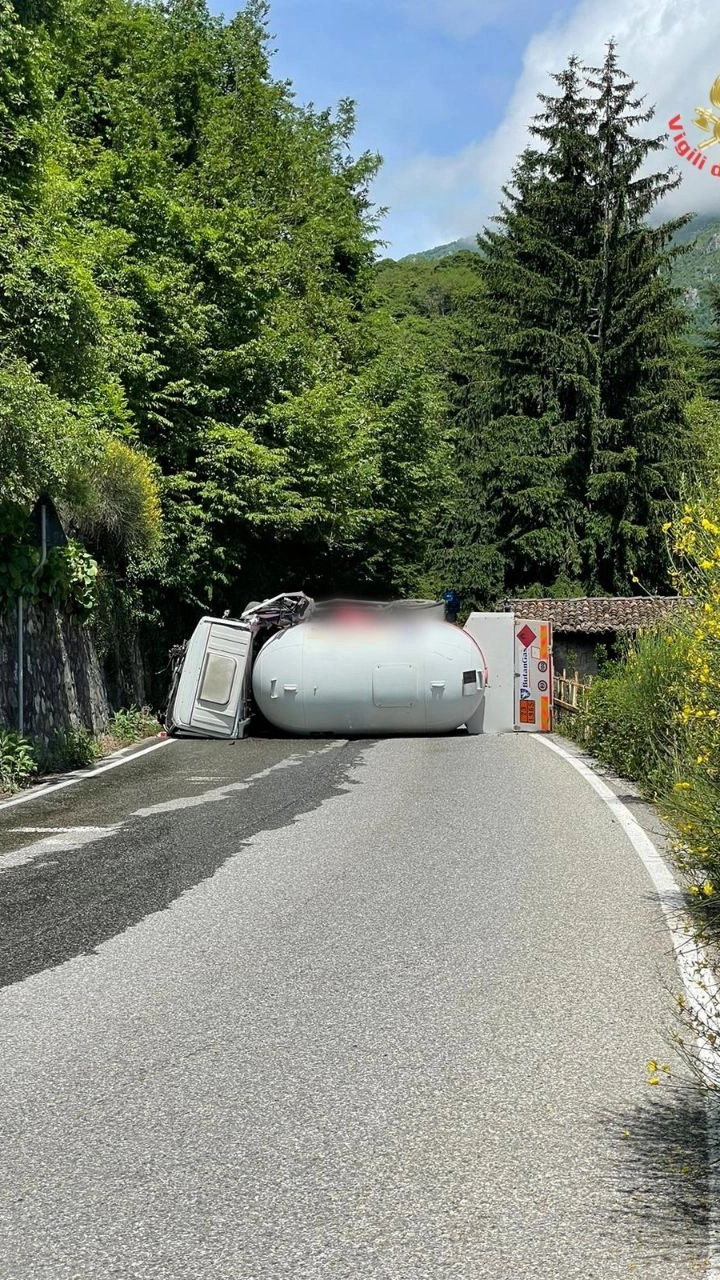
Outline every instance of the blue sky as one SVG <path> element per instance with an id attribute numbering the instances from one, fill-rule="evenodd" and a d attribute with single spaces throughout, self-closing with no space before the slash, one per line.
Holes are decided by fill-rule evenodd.
<path id="1" fill-rule="evenodd" d="M 386 160 L 375 190 L 377 203 L 391 206 L 383 231 L 393 257 L 476 232 L 496 207 L 501 186 L 524 139 L 537 91 L 548 88 L 547 72 L 561 67 L 572 51 L 592 62 L 602 59 L 604 42 L 612 35 L 619 39 L 622 60 L 652 99 L 660 97 L 659 130 L 665 127 L 667 111 L 692 113 L 694 85 L 712 82 L 720 67 L 713 69 L 703 9 L 689 10 L 685 0 L 562 0 L 273 0 L 271 28 L 276 38 L 275 74 L 293 81 L 299 99 L 328 107 L 344 96 L 356 99 L 358 110 L 357 150 L 378 150 Z M 688 176 L 696 185 L 689 208 L 715 201 L 715 189 Z M 212 10 L 231 15 L 239 5 L 231 0 L 211 0 Z"/>

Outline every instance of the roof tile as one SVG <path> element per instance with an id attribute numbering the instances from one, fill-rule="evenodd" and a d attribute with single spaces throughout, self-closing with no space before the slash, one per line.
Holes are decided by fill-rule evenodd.
<path id="1" fill-rule="evenodd" d="M 549 598 L 535 599 L 506 599 L 497 607 L 498 611 L 511 611 L 522 617 L 552 622 L 554 630 L 559 633 L 567 632 L 592 634 L 614 632 L 632 632 L 641 627 L 651 627 L 681 609 L 691 605 L 695 602 L 685 597 L 646 596 L 642 597 L 587 597 L 556 599 Z"/>

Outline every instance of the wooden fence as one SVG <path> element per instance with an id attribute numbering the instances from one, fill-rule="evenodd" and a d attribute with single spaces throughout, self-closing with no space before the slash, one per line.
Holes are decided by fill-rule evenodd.
<path id="1" fill-rule="evenodd" d="M 577 670 L 570 676 L 564 668 L 562 673 L 556 673 L 554 677 L 554 702 L 555 706 L 570 712 L 577 713 L 582 710 L 584 698 L 592 683 L 593 679 L 591 675 L 582 680 Z"/>

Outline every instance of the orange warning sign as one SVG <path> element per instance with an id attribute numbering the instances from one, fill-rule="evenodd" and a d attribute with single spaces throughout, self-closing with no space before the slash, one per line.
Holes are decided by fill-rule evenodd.
<path id="1" fill-rule="evenodd" d="M 515 728 L 520 731 L 533 732 L 547 732 L 552 730 L 553 692 L 552 647 L 552 628 L 549 621 L 515 618 L 515 670 L 516 680 L 515 703 Z"/>

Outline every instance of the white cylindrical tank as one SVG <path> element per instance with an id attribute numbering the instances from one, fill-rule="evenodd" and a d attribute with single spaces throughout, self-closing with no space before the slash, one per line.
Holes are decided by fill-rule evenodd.
<path id="1" fill-rule="evenodd" d="M 357 626 L 333 621 L 309 621 L 275 635 L 259 653 L 253 671 L 253 691 L 257 705 L 270 723 L 293 734 L 361 734 L 430 733 L 451 731 L 472 720 L 475 732 L 479 731 L 478 714 L 484 697 L 485 665 L 482 653 L 474 639 L 461 629 L 441 621 L 397 618 L 391 621 L 368 620 Z"/>

